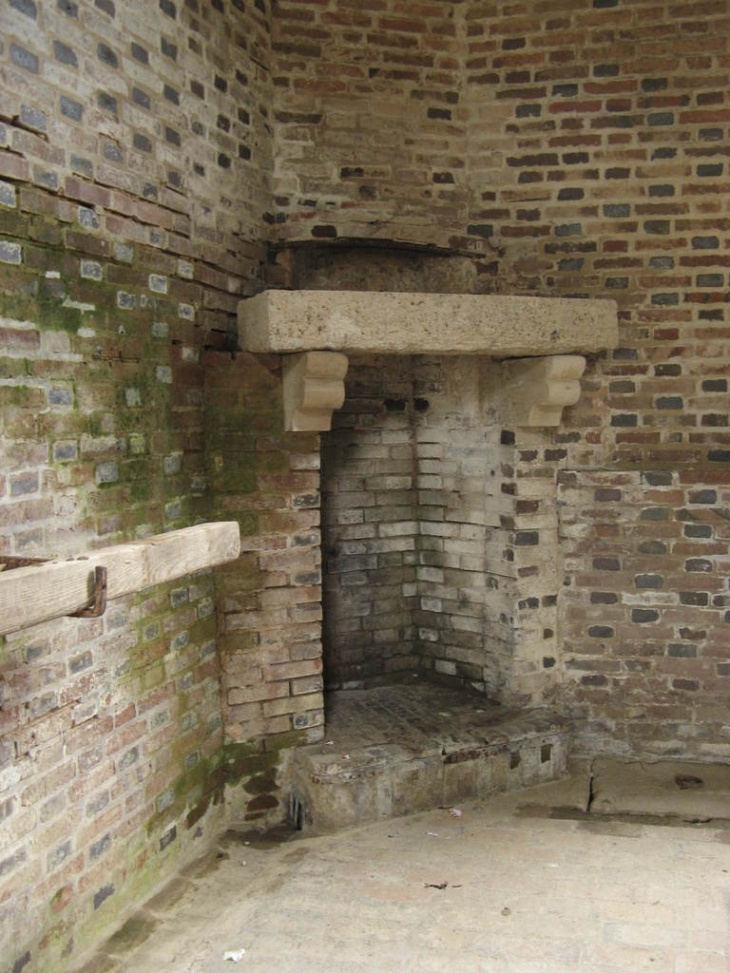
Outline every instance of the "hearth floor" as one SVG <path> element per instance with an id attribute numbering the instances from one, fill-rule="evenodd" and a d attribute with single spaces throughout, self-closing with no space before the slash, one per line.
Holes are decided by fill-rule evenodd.
<path id="1" fill-rule="evenodd" d="M 331 691 L 325 697 L 326 741 L 331 741 L 338 749 L 353 750 L 377 745 L 398 744 L 418 754 L 465 743 L 481 743 L 510 735 L 510 727 L 525 716 L 524 712 L 509 709 L 473 691 L 448 687 L 415 679 L 411 682 L 400 682 L 367 689 L 354 689 Z"/>
<path id="2" fill-rule="evenodd" d="M 468 798 L 554 780 L 566 772 L 569 741 L 569 725 L 547 708 L 528 711 L 510 710 L 473 692 L 416 681 L 356 690 L 342 690 L 329 693 L 326 699 L 326 724 L 323 742 L 297 750 L 293 764 L 291 809 L 293 819 L 303 830 L 326 831 L 443 806 Z"/>

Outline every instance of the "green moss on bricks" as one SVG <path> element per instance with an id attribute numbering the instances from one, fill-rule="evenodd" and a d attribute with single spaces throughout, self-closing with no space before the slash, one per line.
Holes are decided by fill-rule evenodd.
<path id="1" fill-rule="evenodd" d="M 37 312 L 35 319 L 39 328 L 43 330 L 63 330 L 75 334 L 83 324 L 83 313 L 79 308 L 64 306 L 63 299 L 57 296 L 50 288 L 45 280 L 41 279 L 38 286 L 37 303 Z"/>

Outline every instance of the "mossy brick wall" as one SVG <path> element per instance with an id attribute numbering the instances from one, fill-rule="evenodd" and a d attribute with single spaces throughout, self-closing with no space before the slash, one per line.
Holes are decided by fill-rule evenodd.
<path id="1" fill-rule="evenodd" d="M 320 493 L 320 446 L 318 434 L 285 433 L 281 389 L 281 357 L 210 351 L 206 353 L 205 406 L 208 476 L 213 496 L 212 518 L 239 521 L 242 553 L 238 561 L 218 570 L 218 643 L 221 657 L 226 766 L 229 783 L 227 797 L 232 822 L 279 820 L 286 811 L 286 790 L 281 788 L 286 772 L 287 751 L 295 744 L 318 741 L 323 736 Z"/>
<path id="2" fill-rule="evenodd" d="M 559 508 L 565 575 L 559 622 L 564 648 L 564 705 L 587 726 L 586 748 L 727 758 L 730 742 L 722 713 L 728 696 L 728 621 L 727 491 L 730 480 L 730 439 L 727 388 L 730 348 L 726 317 L 728 274 L 728 145 L 730 60 L 730 21 L 726 2 L 651 3 L 616 0 L 543 4 L 468 3 L 466 81 L 470 107 L 472 221 L 483 223 L 502 252 L 497 286 L 500 292 L 614 298 L 619 309 L 620 347 L 589 363 L 579 404 L 565 413 L 563 428 L 535 450 L 517 430 L 516 498 L 540 468 L 548 479 L 559 475 Z"/>
<path id="3" fill-rule="evenodd" d="M 202 348 L 229 343 L 239 297 L 259 288 L 272 166 L 269 128 L 268 21 L 265 4 L 247 3 L 9 0 L 0 9 L 0 527 L 0 554 L 43 557 L 62 556 L 195 523 L 213 516 L 204 448 Z M 205 572 L 113 602 L 101 620 L 60 619 L 5 638 L 0 645 L 0 951 L 2 971 L 62 969 L 186 858 L 201 852 L 224 824 L 224 741 L 213 573 Z"/>

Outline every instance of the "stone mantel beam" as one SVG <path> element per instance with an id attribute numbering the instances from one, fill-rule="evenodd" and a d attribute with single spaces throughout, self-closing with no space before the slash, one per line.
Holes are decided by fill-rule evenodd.
<path id="1" fill-rule="evenodd" d="M 238 304 L 239 342 L 245 351 L 260 353 L 299 353 L 313 351 L 334 351 L 347 353 L 463 355 L 470 354 L 506 358 L 574 353 L 587 354 L 618 345 L 617 313 L 615 301 L 578 299 L 482 295 L 461 295 L 397 292 L 269 290 Z"/>

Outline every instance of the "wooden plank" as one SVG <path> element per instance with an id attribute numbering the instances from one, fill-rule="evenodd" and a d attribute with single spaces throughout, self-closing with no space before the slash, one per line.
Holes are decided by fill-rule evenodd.
<path id="1" fill-rule="evenodd" d="M 108 575 L 108 598 L 112 599 L 181 577 L 190 573 L 234 560 L 240 554 L 240 531 L 236 521 L 202 524 L 159 535 L 137 542 L 113 546 L 63 561 L 49 561 L 39 565 L 14 569 L 0 573 L 0 635 L 4 635 L 50 619 L 72 614 L 88 605 L 93 596 L 95 567 L 106 566 Z"/>

